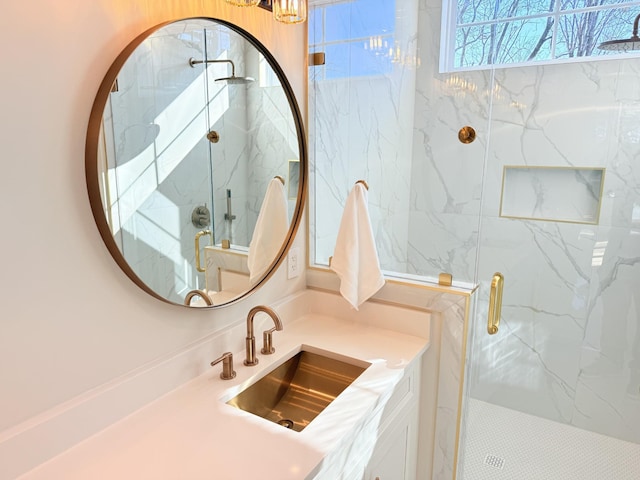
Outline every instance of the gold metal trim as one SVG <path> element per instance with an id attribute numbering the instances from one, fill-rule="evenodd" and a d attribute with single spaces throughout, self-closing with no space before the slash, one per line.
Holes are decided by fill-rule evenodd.
<path id="1" fill-rule="evenodd" d="M 197 233 L 196 233 L 194 241 L 195 243 L 195 254 L 196 268 L 198 272 L 205 272 L 206 268 L 201 265 L 200 246 L 200 238 L 205 235 L 209 235 L 213 242 L 213 236 L 211 230 L 203 230 Z"/>
<path id="2" fill-rule="evenodd" d="M 464 126 L 459 130 L 458 134 L 458 138 L 461 143 L 465 144 L 469 144 L 473 142 L 476 138 L 476 132 L 474 128 L 470 126 Z"/>
<path id="3" fill-rule="evenodd" d="M 502 297 L 503 291 L 504 277 L 500 272 L 496 272 L 492 279 L 490 291 L 488 310 L 488 319 L 487 330 L 490 335 L 494 335 L 498 332 L 501 315 Z"/>
<path id="4" fill-rule="evenodd" d="M 583 167 L 561 166 L 545 166 L 537 165 L 533 166 L 525 165 L 503 165 L 502 182 L 499 209 L 499 217 L 505 218 L 521 220 L 553 222 L 586 225 L 598 225 L 601 211 L 606 171 L 606 167 Z M 570 170 L 589 170 L 594 171 L 598 170 L 602 172 L 596 215 L 594 221 L 588 221 L 570 220 L 554 218 L 513 216 L 502 214 L 503 206 L 505 182 L 507 169 L 525 169 Z"/>
<path id="5" fill-rule="evenodd" d="M 457 480 L 457 470 L 459 451 L 461 428 L 463 404 L 464 398 L 464 390 L 466 379 L 466 359 L 469 325 L 470 321 L 469 320 L 470 313 L 471 297 L 467 297 L 465 301 L 465 310 L 463 328 L 463 336 L 461 350 L 461 356 L 460 381 L 458 396 L 458 410 L 456 422 L 455 445 L 454 450 L 452 474 L 452 480 Z"/>
<path id="6" fill-rule="evenodd" d="M 218 245 L 213 245 L 205 246 L 204 249 L 212 249 L 218 253 L 221 254 L 219 253 L 226 255 L 234 255 L 238 256 L 247 257 L 248 253 L 248 251 L 244 251 L 233 249 L 235 248 L 224 249 L 222 248 L 222 244 Z M 222 253 L 221 250 L 225 250 Z"/>
<path id="7" fill-rule="evenodd" d="M 318 66 L 325 65 L 326 61 L 326 59 L 325 52 L 317 52 L 313 53 L 308 54 L 308 65 L 311 66 Z"/>
<path id="8" fill-rule="evenodd" d="M 448 273 L 440 273 L 438 279 L 438 284 L 442 286 L 452 286 L 452 274 Z"/>

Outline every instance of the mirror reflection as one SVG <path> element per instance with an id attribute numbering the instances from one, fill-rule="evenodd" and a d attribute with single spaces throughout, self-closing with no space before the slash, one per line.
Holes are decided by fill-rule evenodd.
<path id="1" fill-rule="evenodd" d="M 192 305 L 205 306 L 203 295 L 188 294 L 196 289 L 210 297 L 214 305 L 224 304 L 241 297 L 261 283 L 277 263 L 298 224 L 301 208 L 305 162 L 299 114 L 290 86 L 271 55 L 251 35 L 223 22 L 200 18 L 168 23 L 138 38 L 117 59 L 104 82 L 109 91 L 96 99 L 91 122 L 87 146 L 87 177 L 90 193 L 95 182 L 101 203 L 99 210 L 91 203 L 104 240 L 119 264 L 137 284 L 156 297 L 182 305 L 192 297 Z M 94 143 L 91 133 L 99 128 L 99 139 Z"/>

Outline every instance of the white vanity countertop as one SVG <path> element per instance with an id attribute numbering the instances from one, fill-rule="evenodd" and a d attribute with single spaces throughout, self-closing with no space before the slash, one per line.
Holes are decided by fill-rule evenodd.
<path id="1" fill-rule="evenodd" d="M 274 334 L 275 355 L 267 356 L 257 353 L 261 363 L 254 367 L 243 366 L 244 351 L 234 352 L 235 379 L 226 381 L 220 380 L 221 363 L 209 371 L 21 477 L 25 480 L 124 479 L 183 480 L 241 480 L 254 479 L 279 480 L 312 478 L 322 467 L 323 459 L 334 454 L 355 435 L 374 411 L 378 411 L 404 373 L 405 367 L 418 358 L 428 347 L 428 339 L 399 333 L 360 323 L 336 319 L 318 314 L 308 314 L 285 324 L 285 330 Z M 303 344 L 366 361 L 373 364 L 310 424 L 301 432 L 296 432 L 223 403 L 267 371 L 299 350 Z M 262 342 L 259 330 L 256 336 L 257 352 Z"/>

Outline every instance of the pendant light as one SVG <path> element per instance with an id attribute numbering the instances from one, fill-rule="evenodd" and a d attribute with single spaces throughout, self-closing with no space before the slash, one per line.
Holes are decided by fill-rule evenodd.
<path id="1" fill-rule="evenodd" d="M 226 3 L 236 6 L 255 6 L 259 4 L 261 0 L 226 0 Z"/>
<path id="2" fill-rule="evenodd" d="M 273 15 L 274 19 L 280 22 L 290 24 L 300 23 L 305 21 L 307 17 L 307 0 L 272 0 Z"/>

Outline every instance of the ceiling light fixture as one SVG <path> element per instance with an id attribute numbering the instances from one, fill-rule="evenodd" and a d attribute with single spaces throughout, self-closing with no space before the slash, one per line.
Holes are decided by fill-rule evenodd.
<path id="1" fill-rule="evenodd" d="M 226 0 L 227 3 L 236 6 L 255 6 L 259 4 L 261 0 Z"/>
<path id="2" fill-rule="evenodd" d="M 274 19 L 280 22 L 290 24 L 300 23 L 306 21 L 307 17 L 307 0 L 272 0 L 273 14 Z"/>

